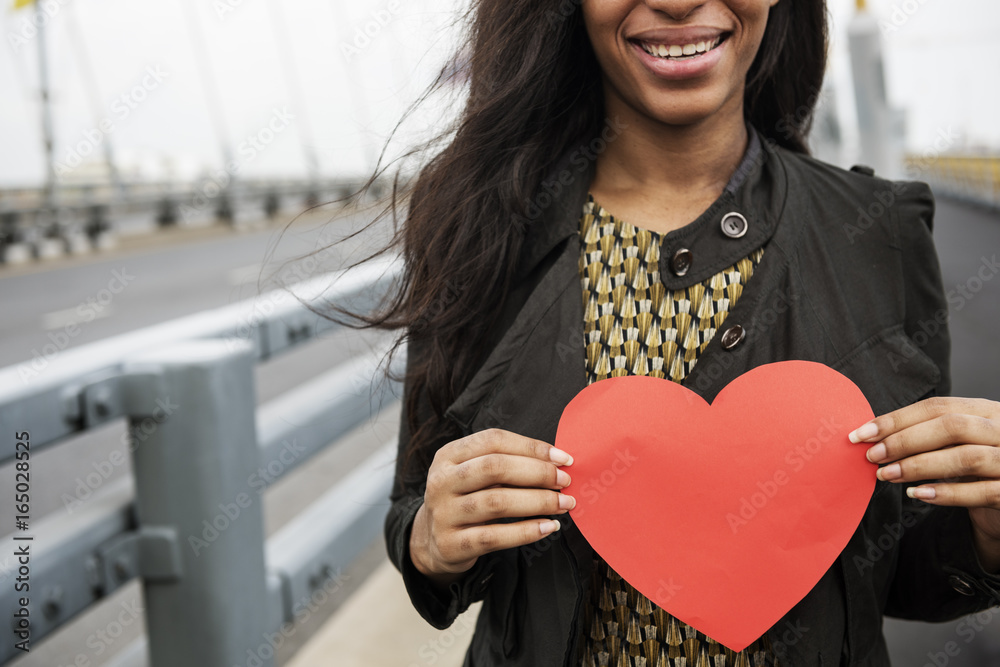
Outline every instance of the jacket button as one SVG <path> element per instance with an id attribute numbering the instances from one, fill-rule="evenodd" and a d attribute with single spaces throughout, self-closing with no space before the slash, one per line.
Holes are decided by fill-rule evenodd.
<path id="1" fill-rule="evenodd" d="M 690 250 L 682 248 L 675 252 L 671 260 L 671 270 L 678 276 L 684 276 L 689 270 L 693 261 L 693 256 Z"/>
<path id="2" fill-rule="evenodd" d="M 745 337 L 745 331 L 743 327 L 739 325 L 734 325 L 726 330 L 723 334 L 721 340 L 722 347 L 726 350 L 730 350 L 736 347 L 739 343 L 743 341 Z"/>
<path id="3" fill-rule="evenodd" d="M 971 596 L 975 595 L 975 590 L 971 584 L 963 577 L 956 575 L 949 576 L 949 583 L 956 592 L 966 596 Z"/>
<path id="4" fill-rule="evenodd" d="M 739 238 L 745 235 L 748 228 L 748 222 L 744 216 L 737 212 L 730 212 L 723 217 L 721 223 L 721 227 L 724 234 L 730 238 Z"/>

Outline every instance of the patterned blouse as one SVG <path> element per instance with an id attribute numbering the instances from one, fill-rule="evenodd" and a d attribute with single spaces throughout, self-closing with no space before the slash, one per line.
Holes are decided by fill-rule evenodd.
<path id="1" fill-rule="evenodd" d="M 763 254 L 763 247 L 702 282 L 681 290 L 669 291 L 661 284 L 658 268 L 661 235 L 614 218 L 589 196 L 581 218 L 581 251 L 580 267 L 585 315 L 586 366 L 589 384 L 606 378 L 629 375 L 648 375 L 680 382 L 693 369 L 699 353 L 706 347 L 739 297 Z M 624 580 L 597 554 L 591 598 L 585 605 L 581 667 L 779 667 L 766 635 L 742 651 L 736 653 L 668 614 Z"/>

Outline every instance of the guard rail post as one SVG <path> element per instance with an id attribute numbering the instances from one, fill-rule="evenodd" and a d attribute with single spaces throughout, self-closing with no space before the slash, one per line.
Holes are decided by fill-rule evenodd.
<path id="1" fill-rule="evenodd" d="M 220 667 L 246 664 L 248 651 L 255 653 L 254 667 L 272 667 L 273 657 L 263 659 L 258 649 L 267 636 L 267 608 L 262 499 L 247 486 L 259 463 L 254 412 L 253 345 L 244 341 L 199 340 L 176 344 L 134 358 L 124 366 L 123 398 L 131 432 L 139 542 L 132 550 L 144 584 L 150 654 L 152 667 Z"/>

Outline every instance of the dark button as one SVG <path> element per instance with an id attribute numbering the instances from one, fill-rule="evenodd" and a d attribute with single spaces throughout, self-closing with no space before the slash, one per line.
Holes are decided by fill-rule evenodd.
<path id="1" fill-rule="evenodd" d="M 748 223 L 745 217 L 739 213 L 735 212 L 730 212 L 723 217 L 721 223 L 721 227 L 724 234 L 730 238 L 739 238 L 745 235 L 748 228 Z"/>
<path id="2" fill-rule="evenodd" d="M 739 325 L 734 325 L 726 330 L 723 334 L 721 340 L 721 344 L 724 349 L 730 350 L 737 346 L 745 337 L 745 331 L 743 327 Z"/>
<path id="3" fill-rule="evenodd" d="M 690 250 L 683 248 L 676 251 L 673 256 L 671 262 L 671 270 L 678 276 L 684 276 L 689 270 L 693 261 L 693 256 Z"/>
<path id="4" fill-rule="evenodd" d="M 861 164 L 856 164 L 851 167 L 850 171 L 863 174 L 869 176 L 874 176 L 875 172 L 873 168 L 869 166 Z"/>
<path id="5" fill-rule="evenodd" d="M 953 575 L 949 577 L 949 583 L 956 592 L 966 596 L 975 596 L 975 590 L 971 584 L 964 578 L 957 575 Z"/>

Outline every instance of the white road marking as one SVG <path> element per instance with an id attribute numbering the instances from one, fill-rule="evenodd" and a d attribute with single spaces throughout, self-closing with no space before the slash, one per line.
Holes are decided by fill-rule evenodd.
<path id="1" fill-rule="evenodd" d="M 69 308 L 48 313 L 42 316 L 42 326 L 44 330 L 58 329 L 81 324 L 108 317 L 113 311 L 113 306 L 109 304 L 102 306 L 95 302 L 93 303 L 85 303 Z"/>
<path id="2" fill-rule="evenodd" d="M 232 286 L 239 286 L 250 283 L 256 283 L 261 273 L 261 266 L 259 263 L 230 270 L 227 274 L 227 282 Z"/>

